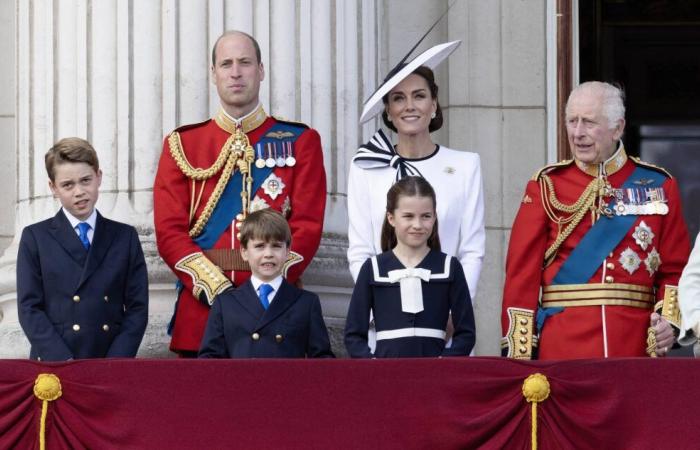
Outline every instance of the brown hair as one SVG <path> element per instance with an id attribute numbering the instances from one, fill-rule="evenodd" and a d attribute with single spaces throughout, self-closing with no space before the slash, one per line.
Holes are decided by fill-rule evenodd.
<path id="1" fill-rule="evenodd" d="M 429 182 L 422 177 L 418 176 L 409 176 L 401 179 L 392 186 L 387 193 L 386 212 L 393 214 L 398 207 L 398 202 L 401 197 L 430 197 L 433 203 L 433 210 L 435 213 L 436 203 L 436 194 Z M 381 245 L 382 251 L 387 251 L 394 248 L 397 244 L 397 240 L 394 227 L 389 223 L 385 213 L 381 234 Z M 441 250 L 441 248 L 438 231 L 438 220 L 436 215 L 432 231 L 427 242 L 428 247 L 434 250 Z"/>
<path id="2" fill-rule="evenodd" d="M 258 239 L 267 242 L 276 241 L 285 242 L 288 248 L 291 243 L 291 230 L 284 216 L 279 212 L 270 208 L 266 208 L 252 213 L 243 221 L 240 232 L 240 243 L 246 249 L 248 242 L 252 239 Z"/>
<path id="3" fill-rule="evenodd" d="M 428 85 L 432 99 L 436 100 L 436 106 L 435 117 L 431 119 L 429 126 L 429 132 L 431 133 L 440 129 L 443 124 L 443 116 L 441 107 L 438 100 L 438 87 L 435 81 L 433 70 L 426 66 L 420 66 L 411 73 L 418 75 L 425 79 Z M 388 115 L 385 107 L 382 113 L 382 118 L 385 125 L 394 132 L 398 132 L 393 123 L 388 119 Z M 382 98 L 382 100 L 385 106 L 387 106 L 389 102 L 389 93 Z"/>
<path id="4" fill-rule="evenodd" d="M 261 52 L 259 44 L 256 39 L 249 34 L 241 31 L 235 30 L 228 30 L 218 37 L 214 44 L 212 48 L 212 52 L 211 56 L 212 60 L 212 66 L 216 66 L 216 48 L 219 42 L 223 37 L 231 35 L 239 34 L 249 38 L 254 48 L 258 64 L 262 63 L 261 62 Z"/>
<path id="5" fill-rule="evenodd" d="M 60 164 L 67 163 L 85 163 L 92 167 L 96 173 L 99 171 L 99 161 L 96 152 L 90 143 L 82 138 L 74 137 L 69 137 L 60 140 L 51 147 L 45 155 L 45 166 L 49 178 L 53 183 L 55 180 L 55 167 Z"/>

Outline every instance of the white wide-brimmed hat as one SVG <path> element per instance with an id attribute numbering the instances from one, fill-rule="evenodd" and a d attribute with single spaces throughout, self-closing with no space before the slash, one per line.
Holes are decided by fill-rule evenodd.
<path id="1" fill-rule="evenodd" d="M 457 40 L 437 45 L 425 51 L 406 64 L 404 64 L 405 58 L 391 71 L 385 80 L 364 104 L 363 111 L 360 119 L 360 123 L 364 123 L 382 111 L 383 107 L 383 103 L 382 98 L 420 66 L 426 66 L 433 69 L 449 56 L 461 44 L 461 40 Z"/>

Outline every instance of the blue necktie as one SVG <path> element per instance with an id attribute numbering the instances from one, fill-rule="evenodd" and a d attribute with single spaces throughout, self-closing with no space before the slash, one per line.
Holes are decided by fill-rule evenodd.
<path id="1" fill-rule="evenodd" d="M 90 246 L 90 242 L 87 234 L 89 229 L 91 228 L 89 224 L 85 222 L 81 222 L 76 226 L 78 226 L 79 232 L 79 238 L 81 242 L 86 250 L 89 250 Z"/>
<path id="2" fill-rule="evenodd" d="M 269 301 L 268 296 L 273 290 L 272 286 L 268 284 L 262 284 L 259 288 L 259 298 L 262 305 L 264 309 L 268 309 L 269 305 Z"/>

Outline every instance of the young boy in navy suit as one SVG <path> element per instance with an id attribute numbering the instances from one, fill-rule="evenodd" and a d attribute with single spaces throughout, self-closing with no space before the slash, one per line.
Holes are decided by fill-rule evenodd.
<path id="1" fill-rule="evenodd" d="M 54 217 L 26 227 L 22 232 L 17 261 L 18 319 L 31 345 L 30 358 L 45 361 L 58 361 L 83 358 L 112 357 L 135 357 L 148 321 L 148 277 L 143 253 L 136 230 L 131 226 L 103 218 L 95 208 L 102 174 L 96 152 L 88 141 L 78 138 L 65 138 L 56 143 L 44 156 L 51 191 L 63 206 Z"/>
<path id="2" fill-rule="evenodd" d="M 298 288 L 287 282 L 283 277 L 291 241 L 291 232 L 288 224 L 280 213 L 271 209 L 264 209 L 252 213 L 245 219 L 240 230 L 241 256 L 249 264 L 252 274 L 249 280 L 236 289 L 230 289 L 217 296 L 212 306 L 199 352 L 199 358 L 280 358 L 333 357 L 318 295 Z"/>

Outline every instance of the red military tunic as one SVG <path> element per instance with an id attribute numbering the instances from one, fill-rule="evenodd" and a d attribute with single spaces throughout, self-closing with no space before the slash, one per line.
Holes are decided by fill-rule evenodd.
<path id="1" fill-rule="evenodd" d="M 224 169 L 215 165 L 227 141 L 235 131 L 236 124 L 221 111 L 214 118 L 202 123 L 178 129 L 181 153 L 171 151 L 175 141 L 166 136 L 154 184 L 154 219 L 158 250 L 161 256 L 183 285 L 177 304 L 170 348 L 174 351 L 198 351 L 213 298 L 232 284 L 237 287 L 249 278 L 250 272 L 246 270 L 230 270 L 222 274 L 191 236 L 190 231 L 208 207 L 215 204 L 217 183 Z M 292 284 L 299 279 L 317 251 L 322 233 L 326 193 L 326 182 L 320 136 L 316 131 L 301 124 L 295 124 L 301 132 L 293 144 L 293 153 L 296 163 L 292 166 L 275 167 L 257 191 L 250 193 L 250 211 L 270 207 L 282 212 L 287 218 L 292 232 L 291 255 L 286 276 Z M 285 140 L 290 133 L 267 133 L 279 121 L 267 115 L 259 105 L 256 110 L 241 120 L 241 127 L 254 149 L 261 138 Z M 235 218 L 213 244 L 213 249 L 240 249 Z M 203 180 L 193 181 L 195 170 L 213 167 L 214 174 Z M 236 196 L 242 190 L 238 186 Z M 180 154 L 179 161 L 173 156 Z"/>
<path id="2" fill-rule="evenodd" d="M 506 276 L 502 307 L 502 348 L 507 356 L 518 358 L 531 358 L 533 347 L 539 346 L 539 359 L 560 359 L 600 357 L 645 356 L 650 315 L 656 300 L 663 301 L 665 296 L 664 317 L 674 318 L 675 289 L 665 287 L 676 286 L 689 254 L 689 240 L 681 209 L 677 182 L 664 171 L 662 186 L 669 212 L 637 215 L 634 223 L 621 240 L 598 265 L 597 269 L 586 284 L 552 286 L 553 280 L 564 262 L 593 225 L 593 214 L 588 209 L 582 219 L 560 246 L 548 265 L 544 264 L 546 251 L 557 237 L 559 228 L 547 212 L 549 189 L 544 188 L 543 177 L 549 177 L 556 196 L 561 203 L 569 205 L 575 204 L 591 181 L 604 171 L 611 188 L 620 188 L 638 165 L 649 166 L 628 157 L 621 145 L 615 155 L 603 164 L 591 166 L 578 165 L 570 161 L 547 167 L 539 172 L 528 184 L 512 229 L 506 264 Z M 535 318 L 544 301 L 544 307 L 563 307 L 563 311 L 548 316 L 538 337 Z M 555 209 L 553 214 L 566 216 Z M 596 220 L 607 220 L 604 216 Z"/>

